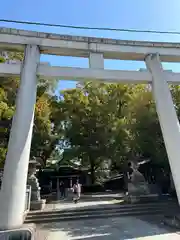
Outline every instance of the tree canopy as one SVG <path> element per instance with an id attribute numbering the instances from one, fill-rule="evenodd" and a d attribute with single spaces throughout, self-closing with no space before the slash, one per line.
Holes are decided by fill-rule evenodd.
<path id="1" fill-rule="evenodd" d="M 90 171 L 93 184 L 96 179 L 96 173 L 102 169 L 108 167 L 112 171 L 118 171 L 122 170 L 122 166 L 128 161 L 135 161 L 148 159 L 164 166 L 168 165 L 167 156 L 161 131 L 150 86 L 146 85 L 134 85 L 112 84 L 88 82 L 79 85 L 74 89 L 66 90 L 61 92 L 59 100 L 56 104 L 57 109 L 56 114 L 63 124 L 63 137 L 67 145 L 64 152 L 64 158 L 71 159 L 78 159 L 82 167 L 86 167 Z M 179 108 L 178 102 L 179 96 L 179 88 L 172 86 L 171 89 L 176 103 L 177 111 Z"/>
<path id="2" fill-rule="evenodd" d="M 96 181 L 99 174 L 105 169 L 112 172 L 120 172 L 127 161 L 138 161 L 142 159 L 149 159 L 153 162 L 168 167 L 168 161 L 163 139 L 154 102 L 150 85 L 142 85 L 108 84 L 96 82 L 87 82 L 79 84 L 73 89 L 68 89 L 56 94 L 57 90 L 57 80 L 51 81 L 44 79 L 39 79 L 38 84 L 33 133 L 31 152 L 31 157 L 37 157 L 44 167 L 49 159 L 50 162 L 55 157 L 64 162 L 71 161 L 78 162 L 80 167 L 85 168 L 91 173 L 92 184 Z M 6 153 L 12 118 L 15 110 L 15 99 L 19 84 L 19 78 L 6 78 L 0 77 L 0 88 L 0 164 L 3 166 Z M 180 86 L 170 86 L 178 117 L 180 117 Z M 22 54 L 9 53 L 7 58 L 22 60 Z M 8 60 L 1 56 L 0 61 L 3 62 Z"/>
<path id="3" fill-rule="evenodd" d="M 39 79 L 37 89 L 37 97 L 35 111 L 35 117 L 34 122 L 32 142 L 31 151 L 31 157 L 37 157 L 41 164 L 45 165 L 47 160 L 55 149 L 58 142 L 59 141 L 60 131 L 56 124 L 53 124 L 52 114 L 53 110 L 54 92 L 56 88 L 57 82 L 55 79 L 50 81 L 46 79 Z M 3 166 L 7 150 L 7 146 L 10 132 L 11 124 L 15 109 L 15 101 L 18 89 L 19 83 L 20 82 L 19 78 L 2 78 L 1 76 L 0 81 L 0 133 L 0 166 Z M 0 61 L 3 62 L 14 59 L 22 61 L 23 57 L 22 53 L 10 53 L 12 52 L 6 54 L 6 58 L 1 56 Z"/>

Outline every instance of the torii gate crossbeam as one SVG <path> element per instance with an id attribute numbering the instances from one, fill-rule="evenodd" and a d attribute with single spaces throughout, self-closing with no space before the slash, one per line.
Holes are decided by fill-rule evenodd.
<path id="1" fill-rule="evenodd" d="M 44 54 L 48 54 L 64 56 L 85 57 L 89 58 L 89 52 L 99 53 L 103 54 L 103 59 L 110 59 L 133 60 L 139 60 L 144 61 L 147 54 L 152 53 L 159 53 L 161 56 L 161 61 L 170 62 L 180 62 L 180 43 L 161 42 L 139 41 L 119 40 L 115 39 L 101 38 L 92 37 L 76 36 L 55 34 L 49 33 L 30 31 L 21 30 L 8 28 L 0 28 L 0 48 L 8 50 L 23 51 L 26 45 L 35 45 L 39 46 L 40 52 Z"/>

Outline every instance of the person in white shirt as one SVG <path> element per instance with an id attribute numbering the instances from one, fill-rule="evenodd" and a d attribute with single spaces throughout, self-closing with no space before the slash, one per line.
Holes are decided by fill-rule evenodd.
<path id="1" fill-rule="evenodd" d="M 74 183 L 73 188 L 74 198 L 73 199 L 76 204 L 79 199 L 80 199 L 81 193 L 81 185 L 78 180 L 77 180 L 75 184 Z"/>

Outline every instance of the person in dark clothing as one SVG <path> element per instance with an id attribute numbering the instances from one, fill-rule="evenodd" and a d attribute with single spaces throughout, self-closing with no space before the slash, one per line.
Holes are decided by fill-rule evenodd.
<path id="1" fill-rule="evenodd" d="M 60 184 L 60 188 L 61 198 L 65 198 L 65 185 L 63 181 L 61 181 Z"/>
<path id="2" fill-rule="evenodd" d="M 130 161 L 128 164 L 127 172 L 129 181 L 131 178 L 131 176 L 133 172 L 132 163 Z"/>
<path id="3" fill-rule="evenodd" d="M 128 195 L 128 183 L 131 179 L 131 176 L 133 172 L 132 163 L 130 162 L 128 162 L 128 166 L 125 168 L 124 175 L 124 194 L 127 195 Z"/>

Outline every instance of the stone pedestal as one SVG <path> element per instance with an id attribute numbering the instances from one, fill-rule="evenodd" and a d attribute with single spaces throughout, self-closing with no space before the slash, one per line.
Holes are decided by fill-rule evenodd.
<path id="1" fill-rule="evenodd" d="M 145 195 L 138 195 L 140 196 L 133 195 L 129 195 L 125 196 L 125 202 L 132 204 L 135 203 L 144 203 L 157 202 L 159 199 L 159 195 L 157 194 L 149 194 Z"/>
<path id="2" fill-rule="evenodd" d="M 34 211 L 39 210 L 43 210 L 45 208 L 46 200 L 45 199 L 41 199 L 36 201 L 31 201 L 30 210 Z"/>
<path id="3" fill-rule="evenodd" d="M 35 174 L 36 174 L 36 168 L 37 164 L 36 160 L 31 160 L 29 163 L 29 168 L 28 175 L 27 184 L 31 186 L 31 195 L 30 210 L 40 210 L 44 209 L 46 201 L 45 199 L 41 199 L 40 192 L 40 188 L 38 180 Z"/>

